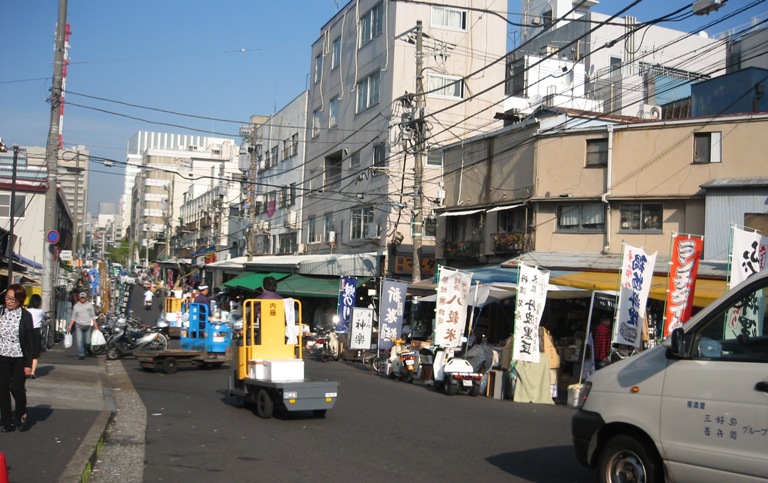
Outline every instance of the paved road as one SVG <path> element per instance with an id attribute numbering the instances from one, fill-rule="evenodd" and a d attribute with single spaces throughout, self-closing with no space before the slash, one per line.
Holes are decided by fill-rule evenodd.
<path id="1" fill-rule="evenodd" d="M 525 404 L 459 395 L 450 398 L 422 385 L 396 382 L 375 375 L 354 364 L 306 362 L 307 372 L 312 378 L 326 378 L 341 381 L 339 401 L 323 420 L 310 415 L 262 420 L 224 394 L 229 369 L 212 370 L 182 369 L 175 375 L 143 372 L 133 360 L 124 360 L 124 366 L 146 409 L 147 421 L 144 481 L 170 481 L 201 482 L 224 478 L 231 481 L 290 481 L 327 480 L 346 481 L 401 477 L 413 481 L 592 482 L 595 475 L 575 462 L 570 437 L 570 408 Z"/>

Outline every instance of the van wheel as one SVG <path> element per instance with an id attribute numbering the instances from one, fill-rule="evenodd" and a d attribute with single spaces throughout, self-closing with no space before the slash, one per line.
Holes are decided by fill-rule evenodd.
<path id="1" fill-rule="evenodd" d="M 628 435 L 616 435 L 608 441 L 600 455 L 597 467 L 597 474 L 599 483 L 615 483 L 634 482 L 659 483 L 664 482 L 662 462 L 655 449 L 649 444 Z"/>

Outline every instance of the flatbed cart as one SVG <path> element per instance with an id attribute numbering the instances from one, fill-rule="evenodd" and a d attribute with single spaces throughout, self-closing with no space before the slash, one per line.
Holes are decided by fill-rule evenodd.
<path id="1" fill-rule="evenodd" d="M 215 369 L 232 360 L 232 350 L 231 345 L 232 333 L 231 328 L 225 323 L 217 323 L 208 318 L 208 307 L 204 304 L 191 303 L 188 308 L 189 316 L 189 325 L 181 330 L 180 349 L 170 349 L 162 351 L 140 351 L 133 353 L 143 369 L 151 371 L 161 369 L 168 374 L 176 373 L 179 365 L 184 365 Z"/>
<path id="2" fill-rule="evenodd" d="M 248 299 L 243 302 L 244 318 L 243 337 L 237 341 L 235 368 L 229 376 L 228 385 L 228 394 L 241 400 L 243 404 L 254 406 L 256 414 L 262 418 L 269 419 L 277 408 L 290 412 L 312 411 L 315 416 L 322 418 L 337 400 L 339 383 L 335 381 L 311 380 L 304 377 L 304 361 L 302 357 L 301 302 L 289 299 Z M 286 320 L 286 300 L 288 300 L 288 316 Z M 258 309 L 260 317 L 253 316 Z"/>

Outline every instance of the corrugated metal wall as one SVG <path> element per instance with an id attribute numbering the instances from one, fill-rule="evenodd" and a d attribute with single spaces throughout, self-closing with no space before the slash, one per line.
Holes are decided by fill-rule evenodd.
<path id="1" fill-rule="evenodd" d="M 733 222 L 740 226 L 744 224 L 744 213 L 766 213 L 768 209 L 768 187 L 762 187 L 757 189 L 724 189 L 710 190 L 706 192 L 704 256 L 705 260 L 727 260 L 728 256 L 730 233 L 730 227 Z"/>

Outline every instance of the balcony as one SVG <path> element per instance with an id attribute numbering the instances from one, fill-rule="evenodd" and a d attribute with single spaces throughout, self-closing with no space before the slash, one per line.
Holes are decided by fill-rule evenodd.
<path id="1" fill-rule="evenodd" d="M 516 233 L 500 232 L 492 235 L 493 245 L 493 251 L 497 253 L 521 252 L 525 251 L 526 241 L 526 235 L 523 233 Z"/>
<path id="2" fill-rule="evenodd" d="M 443 241 L 442 245 L 444 258 L 460 259 L 461 258 L 478 258 L 481 254 L 481 242 L 477 241 Z"/>

